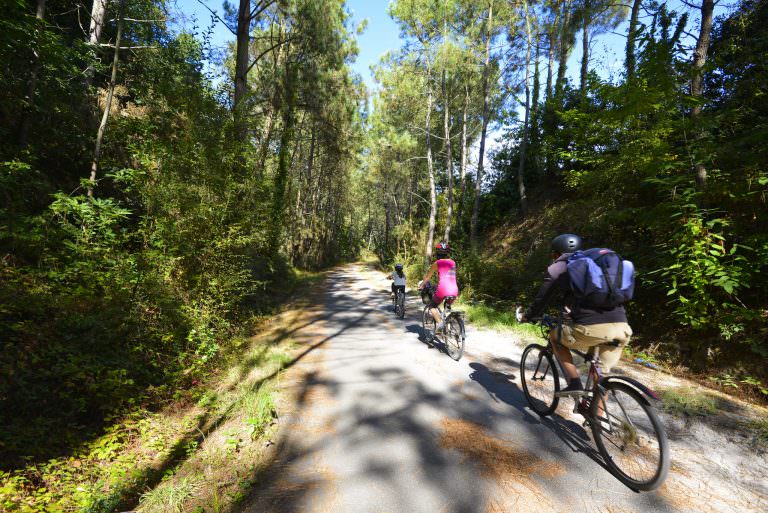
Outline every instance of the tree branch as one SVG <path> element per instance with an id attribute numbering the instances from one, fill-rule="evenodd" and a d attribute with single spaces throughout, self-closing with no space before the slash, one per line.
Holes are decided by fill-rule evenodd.
<path id="1" fill-rule="evenodd" d="M 213 10 L 205 3 L 201 0 L 196 0 L 202 5 L 217 19 L 234 35 L 237 36 L 236 30 L 233 30 L 233 28 L 229 26 L 229 24 L 224 20 Z"/>
<path id="2" fill-rule="evenodd" d="M 139 19 L 127 18 L 123 18 L 123 21 L 139 22 L 144 23 L 153 23 L 169 21 L 166 19 Z M 117 21 L 117 19 L 110 19 L 109 22 L 113 22 Z"/>
<path id="3" fill-rule="evenodd" d="M 248 67 L 245 72 L 247 74 L 266 54 L 280 46 L 296 38 L 290 38 L 280 41 L 271 47 L 267 49 L 260 53 Z"/>
<path id="4" fill-rule="evenodd" d="M 130 47 L 120 46 L 121 51 L 122 50 L 147 49 L 159 49 L 162 47 L 156 46 L 132 46 Z M 115 45 L 110 44 L 106 43 L 102 43 L 98 46 L 113 49 L 115 48 Z"/>
<path id="5" fill-rule="evenodd" d="M 252 10 L 249 16 L 249 19 L 252 20 L 256 18 L 262 14 L 268 7 L 275 3 L 275 0 L 269 0 L 261 7 L 261 1 L 257 3 L 256 7 Z"/>

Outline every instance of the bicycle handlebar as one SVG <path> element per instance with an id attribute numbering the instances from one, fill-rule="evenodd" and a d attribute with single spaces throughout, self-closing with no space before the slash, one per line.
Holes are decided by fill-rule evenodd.
<path id="1" fill-rule="evenodd" d="M 543 314 L 543 315 L 539 317 L 529 318 L 524 322 L 533 323 L 539 323 L 549 328 L 553 328 L 557 325 L 558 321 L 557 319 L 552 317 L 547 314 Z M 523 323 L 523 317 L 524 311 L 522 306 L 517 306 L 515 313 L 515 317 L 518 322 Z"/>

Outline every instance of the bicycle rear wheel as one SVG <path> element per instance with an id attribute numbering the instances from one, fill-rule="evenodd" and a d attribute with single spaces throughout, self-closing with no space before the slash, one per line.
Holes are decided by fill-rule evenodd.
<path id="1" fill-rule="evenodd" d="M 554 395 L 560 389 L 558 372 L 552 357 L 547 348 L 538 344 L 531 344 L 525 348 L 520 361 L 520 374 L 524 393 L 530 407 L 541 416 L 547 416 L 554 412 L 560 400 Z"/>
<path id="2" fill-rule="evenodd" d="M 404 318 L 405 312 L 405 294 L 399 291 L 396 298 L 396 316 L 401 319 Z"/>
<path id="3" fill-rule="evenodd" d="M 602 392 L 592 400 L 591 414 L 592 431 L 597 445 L 607 464 L 621 481 L 633 489 L 646 491 L 658 488 L 666 478 L 670 463 L 669 446 L 665 431 L 654 408 L 642 394 L 629 385 L 610 381 L 602 387 Z M 602 413 L 600 404 L 604 404 Z"/>
<path id="4" fill-rule="evenodd" d="M 423 311 L 422 317 L 422 321 L 423 333 L 424 341 L 428 343 L 432 343 L 434 336 L 436 325 L 435 321 L 430 312 L 430 305 L 426 305 Z"/>
<path id="5" fill-rule="evenodd" d="M 451 315 L 446 321 L 444 331 L 445 332 L 444 341 L 448 355 L 455 360 L 459 360 L 463 354 L 465 343 L 465 334 L 463 320 L 457 316 Z"/>

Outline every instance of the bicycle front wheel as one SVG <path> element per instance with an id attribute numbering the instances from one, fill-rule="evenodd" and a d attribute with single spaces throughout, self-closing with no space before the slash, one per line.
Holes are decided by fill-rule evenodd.
<path id="1" fill-rule="evenodd" d="M 607 464 L 618 478 L 628 486 L 636 490 L 653 490 L 659 487 L 666 478 L 670 466 L 669 446 L 665 431 L 654 408 L 644 396 L 631 386 L 621 383 L 608 381 L 598 395 L 593 399 L 591 409 L 593 435 L 597 445 Z"/>
<path id="2" fill-rule="evenodd" d="M 396 312 L 397 317 L 401 319 L 404 318 L 405 312 L 405 295 L 401 292 L 399 292 L 397 297 Z"/>
<path id="3" fill-rule="evenodd" d="M 463 320 L 456 316 L 451 316 L 446 320 L 445 327 L 445 339 L 444 341 L 448 355 L 455 360 L 459 360 L 463 354 L 465 342 L 465 334 Z"/>
<path id="4" fill-rule="evenodd" d="M 435 321 L 430 312 L 430 306 L 428 305 L 424 308 L 422 317 L 423 335 L 425 342 L 430 343 L 433 341 L 436 325 Z"/>
<path id="5" fill-rule="evenodd" d="M 524 394 L 531 409 L 541 416 L 547 416 L 554 412 L 558 405 L 559 399 L 554 395 L 559 389 L 559 376 L 551 354 L 545 347 L 538 344 L 531 344 L 525 348 L 520 361 L 520 373 Z"/>

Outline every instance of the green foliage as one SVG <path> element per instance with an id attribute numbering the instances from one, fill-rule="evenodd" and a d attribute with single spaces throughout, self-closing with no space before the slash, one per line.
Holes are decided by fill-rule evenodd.
<path id="1" fill-rule="evenodd" d="M 0 21 L 0 243 L 0 472 L 0 510 L 54 510 L 58 504 L 85 511 L 113 511 L 137 499 L 121 494 L 154 478 L 139 462 L 120 460 L 132 434 L 126 427 L 133 415 L 172 401 L 194 400 L 188 390 L 237 349 L 252 318 L 269 312 L 298 285 L 310 281 L 292 265 L 317 269 L 357 255 L 360 239 L 352 213 L 350 183 L 361 138 L 362 85 L 352 77 L 347 64 L 357 50 L 340 0 L 279 2 L 254 23 L 253 55 L 262 54 L 262 61 L 249 72 L 249 132 L 254 135 L 242 149 L 232 141 L 233 122 L 227 81 L 214 80 L 211 70 L 221 61 L 207 34 L 171 30 L 165 23 L 173 6 L 159 0 L 108 3 L 102 46 L 87 45 L 80 24 L 88 19 L 87 4 L 64 0 L 50 4 L 44 20 L 37 20 L 30 2 L 11 1 Z M 84 195 L 113 54 L 106 41 L 114 41 L 118 5 L 125 5 L 123 44 L 134 49 L 120 52 L 118 76 L 92 196 Z M 302 70 L 297 93 L 295 135 L 283 149 L 275 146 L 287 129 L 280 114 L 283 99 L 278 80 L 288 66 Z M 277 193 L 276 160 L 281 149 L 287 158 L 282 193 L 286 216 L 274 216 L 265 200 Z M 174 454 L 194 450 L 189 443 L 156 433 L 148 445 Z M 254 431 L 262 428 L 265 399 L 253 411 Z M 64 470 L 72 454 L 83 468 Z M 274 248 L 267 239 L 277 226 L 280 235 Z M 18 135 L 20 125 L 28 125 L 26 142 Z M 87 70 L 93 70 L 91 86 L 86 85 Z"/>
<path id="2" fill-rule="evenodd" d="M 534 189 L 533 198 L 556 199 L 565 208 L 556 214 L 551 205 L 533 207 L 546 221 L 528 237 L 516 237 L 503 265 L 518 280 L 504 279 L 494 259 L 484 260 L 470 279 L 475 292 L 497 295 L 500 290 L 534 290 L 536 278 L 523 275 L 529 263 L 541 269 L 547 258 L 522 264 L 519 253 L 545 247 L 550 232 L 569 231 L 581 234 L 589 245 L 612 247 L 634 262 L 639 273 L 637 296 L 630 309 L 630 321 L 652 337 L 674 330 L 683 353 L 683 364 L 695 367 L 716 364 L 714 354 L 724 361 L 753 363 L 751 357 L 767 355 L 765 340 L 766 239 L 768 232 L 764 145 L 754 144 L 768 119 L 764 103 L 756 99 L 756 84 L 765 84 L 768 79 L 764 63 L 766 27 L 756 21 L 766 12 L 764 3 L 744 1 L 737 10 L 716 22 L 706 75 L 709 87 L 697 125 L 689 117 L 694 100 L 689 97 L 690 58 L 680 41 L 688 23 L 687 17 L 654 3 L 650 23 L 640 30 L 637 67 L 632 81 L 607 82 L 592 73 L 583 92 L 564 86 L 561 104 L 539 106 L 545 119 L 531 138 L 543 141 L 543 149 L 534 148 L 525 179 Z M 483 213 L 489 225 L 498 227 L 500 205 L 517 202 L 518 130 L 511 130 L 508 144 L 497 153 L 493 187 L 486 196 L 493 206 Z M 708 171 L 706 187 L 695 184 L 692 164 L 696 158 L 702 160 Z M 547 161 L 543 169 L 536 162 Z"/>
<path id="3" fill-rule="evenodd" d="M 722 318 L 722 311 L 732 311 L 739 308 L 737 293 L 744 288 L 748 288 L 752 277 L 750 260 L 741 254 L 751 249 L 736 243 L 726 249 L 726 239 L 721 233 L 730 224 L 726 219 L 714 218 L 691 204 L 682 206 L 684 211 L 674 216 L 679 225 L 668 242 L 662 244 L 662 249 L 671 257 L 672 263 L 660 271 L 666 285 L 667 295 L 673 297 L 674 313 L 682 323 L 698 328 L 716 325 Z"/>

